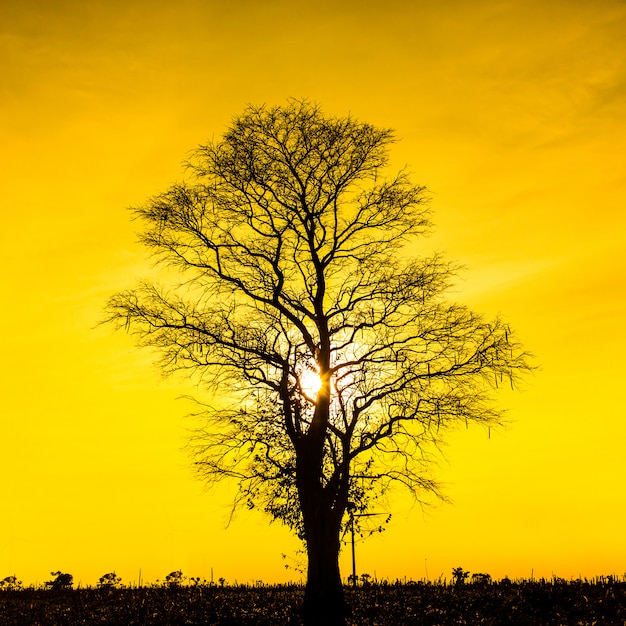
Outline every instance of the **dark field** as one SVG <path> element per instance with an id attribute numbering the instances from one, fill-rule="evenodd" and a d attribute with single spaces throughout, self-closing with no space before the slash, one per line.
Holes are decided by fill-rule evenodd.
<path id="1" fill-rule="evenodd" d="M 348 620 L 349 626 L 458 625 L 524 626 L 535 625 L 575 625 L 626 626 L 626 582 L 609 578 L 592 582 L 555 580 L 454 585 L 432 584 L 374 585 L 346 589 L 347 598 L 352 608 L 352 615 Z M 0 624 L 14 626 L 151 625 L 174 626 L 298 625 L 297 609 L 304 591 L 297 586 L 226 587 L 200 586 L 126 588 L 110 589 L 91 588 L 71 590 L 22 589 L 0 591 Z"/>

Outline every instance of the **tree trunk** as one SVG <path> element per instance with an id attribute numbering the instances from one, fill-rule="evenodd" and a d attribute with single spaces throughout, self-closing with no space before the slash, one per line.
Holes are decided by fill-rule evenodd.
<path id="1" fill-rule="evenodd" d="M 348 613 L 339 568 L 340 532 L 341 522 L 347 501 L 347 484 L 329 482 L 323 487 L 324 442 L 329 417 L 330 395 L 330 379 L 328 373 L 329 349 L 321 350 L 327 356 L 319 360 L 322 385 L 317 397 L 314 415 L 305 440 L 301 442 L 296 451 L 296 477 L 308 557 L 308 569 L 302 615 L 305 626 L 345 626 L 345 618 Z"/>
<path id="2" fill-rule="evenodd" d="M 335 515 L 333 511 L 321 509 L 315 512 L 316 523 L 313 525 L 305 524 L 308 561 L 307 579 L 302 614 L 305 626 L 345 626 L 345 617 L 349 612 L 344 597 L 344 592 L 338 563 L 340 543 L 339 538 L 339 526 L 334 519 Z"/>

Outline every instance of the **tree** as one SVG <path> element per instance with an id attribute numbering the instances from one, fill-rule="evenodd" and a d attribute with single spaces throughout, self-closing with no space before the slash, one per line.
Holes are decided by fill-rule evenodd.
<path id="1" fill-rule="evenodd" d="M 371 502 L 397 482 L 418 496 L 439 490 L 427 471 L 429 451 L 453 425 L 475 422 L 488 425 L 498 423 L 502 413 L 492 406 L 491 389 L 506 378 L 513 386 L 518 375 L 528 368 L 526 356 L 502 320 L 487 321 L 463 306 L 447 302 L 444 297 L 457 269 L 437 255 L 414 257 L 417 237 L 427 233 L 431 225 L 426 188 L 412 184 L 406 172 L 385 176 L 394 133 L 353 119 L 325 117 L 317 105 L 293 100 L 281 107 L 248 107 L 219 141 L 198 147 L 188 164 L 189 178 L 132 210 L 144 225 L 140 238 L 161 264 L 183 274 L 181 284 L 167 288 L 149 282 L 110 298 L 107 318 L 137 335 L 139 343 L 159 349 L 163 371 L 187 370 L 196 374 L 214 395 L 198 412 L 204 421 L 191 443 L 197 469 L 208 481 L 231 477 L 238 481 L 237 505 L 258 506 L 293 529 L 305 542 L 308 560 L 303 615 L 307 624 L 343 624 L 346 611 L 338 562 L 341 527 L 347 523 L 347 509 L 364 514 Z"/>

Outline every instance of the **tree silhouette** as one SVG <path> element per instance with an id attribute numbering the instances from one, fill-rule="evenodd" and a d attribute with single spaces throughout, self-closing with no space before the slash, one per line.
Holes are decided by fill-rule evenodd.
<path id="1" fill-rule="evenodd" d="M 347 118 L 325 117 L 317 105 L 293 100 L 281 107 L 250 107 L 234 121 L 221 140 L 198 147 L 187 165 L 190 177 L 132 211 L 145 225 L 140 238 L 163 265 L 181 272 L 182 282 L 168 289 L 148 282 L 110 298 L 107 318 L 137 335 L 139 343 L 160 349 L 163 371 L 185 370 L 197 374 L 213 394 L 212 403 L 202 405 L 198 414 L 205 420 L 191 443 L 197 469 L 208 481 L 231 477 L 239 481 L 236 503 L 260 507 L 295 530 L 306 544 L 308 564 L 303 613 L 306 624 L 344 624 L 346 611 L 338 562 L 342 526 L 348 522 L 347 509 L 364 514 L 370 503 L 397 482 L 417 496 L 439 490 L 426 468 L 431 449 L 452 426 L 472 422 L 498 424 L 502 413 L 491 405 L 491 388 L 506 378 L 513 386 L 518 374 L 528 368 L 526 357 L 509 327 L 499 319 L 487 321 L 463 306 L 447 302 L 444 297 L 457 269 L 438 256 L 416 257 L 417 239 L 431 227 L 426 188 L 413 185 L 405 171 L 390 177 L 384 176 L 394 132 Z"/>

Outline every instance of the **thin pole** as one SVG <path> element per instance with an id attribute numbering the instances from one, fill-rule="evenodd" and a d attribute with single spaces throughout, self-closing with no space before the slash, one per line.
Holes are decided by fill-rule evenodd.
<path id="1" fill-rule="evenodd" d="M 355 545 L 354 520 L 354 515 L 351 511 L 351 519 L 350 517 L 351 525 L 352 561 L 352 571 L 353 585 L 357 585 L 356 570 Z"/>

